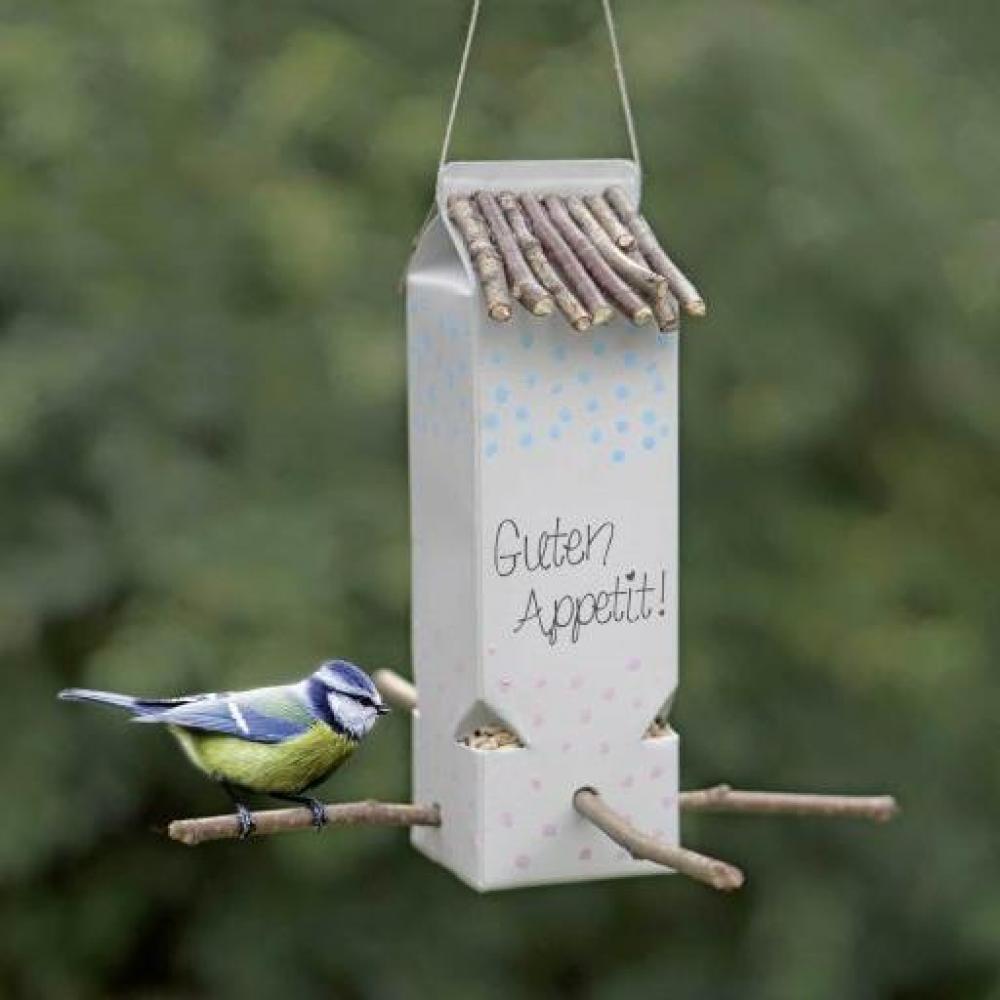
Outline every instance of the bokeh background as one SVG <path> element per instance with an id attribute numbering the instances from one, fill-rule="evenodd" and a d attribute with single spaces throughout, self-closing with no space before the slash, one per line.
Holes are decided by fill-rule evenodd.
<path id="1" fill-rule="evenodd" d="M 293 678 L 329 654 L 408 671 L 408 545 L 402 308 L 396 285 L 429 197 L 467 6 L 457 0 L 101 0 L 4 2 L 0 46 L 0 646 L 3 665 L 0 855 L 0 995 L 31 998 L 508 997 L 969 1000 L 1000 997 L 1000 762 L 998 758 L 1000 306 L 1000 10 L 994 2 L 738 0 L 619 0 L 620 29 L 645 158 L 647 211 L 710 298 L 711 318 L 684 328 L 682 685 L 674 719 L 684 738 L 684 782 L 899 794 L 906 818 L 891 827 L 719 817 L 684 822 L 686 840 L 748 869 L 746 890 L 728 899 L 674 877 L 476 896 L 410 850 L 401 832 L 356 830 L 185 850 L 152 833 L 172 817 L 219 809 L 220 795 L 185 766 L 165 734 L 132 731 L 110 714 L 55 702 L 57 689 L 73 683 L 159 694 Z M 463 158 L 614 155 L 626 149 L 596 0 L 487 2 L 454 151 Z M 337 798 L 408 795 L 408 726 L 393 718 L 330 788 Z"/>

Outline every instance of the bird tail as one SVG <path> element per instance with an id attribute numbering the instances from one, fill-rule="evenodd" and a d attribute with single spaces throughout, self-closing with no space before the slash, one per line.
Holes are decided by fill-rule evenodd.
<path id="1" fill-rule="evenodd" d="M 125 709 L 135 712 L 140 711 L 139 699 L 127 695 L 110 692 L 78 688 L 68 688 L 59 692 L 58 696 L 60 700 L 87 702 L 103 704 Z"/>

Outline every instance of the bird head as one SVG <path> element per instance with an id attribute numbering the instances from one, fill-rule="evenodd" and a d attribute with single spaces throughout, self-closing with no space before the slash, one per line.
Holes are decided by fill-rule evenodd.
<path id="1" fill-rule="evenodd" d="M 342 660 L 332 660 L 321 664 L 309 679 L 314 701 L 321 703 L 328 723 L 357 740 L 363 739 L 372 729 L 378 717 L 389 711 L 371 678 L 357 666 Z"/>

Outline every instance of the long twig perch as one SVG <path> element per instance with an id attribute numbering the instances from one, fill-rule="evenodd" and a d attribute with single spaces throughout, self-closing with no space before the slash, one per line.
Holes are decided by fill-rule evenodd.
<path id="1" fill-rule="evenodd" d="M 327 824 L 347 826 L 362 825 L 401 827 L 414 826 L 441 826 L 440 809 L 435 805 L 387 803 L 370 801 L 325 805 Z M 167 830 L 168 836 L 188 846 L 194 846 L 207 841 L 239 838 L 240 825 L 236 814 L 177 820 L 170 823 Z M 254 812 L 255 835 L 264 835 L 310 828 L 314 822 L 310 809 L 296 807 Z"/>
<path id="2" fill-rule="evenodd" d="M 829 795 L 797 793 L 734 790 L 728 785 L 722 784 L 710 788 L 683 792 L 679 796 L 679 807 L 686 812 L 736 813 L 759 815 L 783 815 L 865 819 L 880 823 L 886 822 L 898 816 L 899 808 L 894 797 L 885 795 L 871 796 Z"/>
<path id="3" fill-rule="evenodd" d="M 695 316 L 703 316 L 706 312 L 705 302 L 693 284 L 673 261 L 667 256 L 646 219 L 640 214 L 623 189 L 619 187 L 609 187 L 605 193 L 606 198 L 635 237 L 637 245 L 648 263 L 656 272 L 665 276 L 670 288 L 688 313 Z"/>
<path id="4" fill-rule="evenodd" d="M 466 197 L 454 195 L 448 198 L 449 213 L 464 240 L 484 293 L 488 314 L 494 321 L 505 322 L 511 319 L 512 307 L 503 262 L 491 238 L 489 230 L 480 217 L 472 201 Z"/>
<path id="5" fill-rule="evenodd" d="M 499 204 L 505 215 L 519 247 L 542 286 L 551 294 L 556 304 L 572 327 L 579 332 L 585 332 L 592 324 L 592 319 L 579 299 L 569 288 L 549 262 L 540 241 L 531 231 L 517 198 L 507 191 L 499 196 Z"/>
<path id="6" fill-rule="evenodd" d="M 572 219 L 562 198 L 556 195 L 548 195 L 543 201 L 554 226 L 601 290 L 613 299 L 636 325 L 642 325 L 651 321 L 653 317 L 651 308 L 611 267 L 587 236 Z"/>
<path id="7" fill-rule="evenodd" d="M 664 843 L 639 831 L 607 804 L 595 790 L 583 787 L 573 795 L 574 809 L 593 823 L 615 842 L 627 850 L 634 859 L 651 861 L 671 868 L 691 878 L 704 883 L 720 891 L 733 891 L 740 888 L 745 880 L 741 869 L 727 863 L 679 846 Z"/>
<path id="8" fill-rule="evenodd" d="M 382 696 L 392 707 L 411 712 L 417 709 L 417 689 L 412 683 L 394 671 L 383 667 L 373 672 L 372 678 Z"/>
<path id="9" fill-rule="evenodd" d="M 509 279 L 511 292 L 534 316 L 550 315 L 553 309 L 553 299 L 535 277 L 495 196 L 492 192 L 480 191 L 475 195 L 479 208 L 499 248 Z"/>
<path id="10" fill-rule="evenodd" d="M 555 226 L 537 198 L 530 194 L 523 194 L 520 199 L 522 207 L 527 215 L 533 230 L 551 261 L 559 268 L 576 295 L 584 305 L 595 325 L 608 322 L 615 313 L 591 276 Z"/>
<path id="11" fill-rule="evenodd" d="M 617 246 L 622 250 L 629 251 L 635 247 L 635 238 L 625 225 L 621 221 L 603 195 L 589 195 L 584 198 L 585 203 Z"/>

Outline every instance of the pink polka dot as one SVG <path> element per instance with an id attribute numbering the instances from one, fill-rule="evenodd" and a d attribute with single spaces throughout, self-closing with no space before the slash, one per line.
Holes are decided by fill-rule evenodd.
<path id="1" fill-rule="evenodd" d="M 533 790 L 540 791 L 542 787 L 542 782 L 537 778 L 533 778 L 530 783 Z"/>
<path id="2" fill-rule="evenodd" d="M 610 751 L 610 745 L 606 742 L 602 742 L 599 746 L 599 752 L 603 755 L 607 755 Z"/>
<path id="3" fill-rule="evenodd" d="M 542 830 L 543 836 L 550 838 L 557 836 L 557 828 L 555 824 L 546 824 Z"/>
<path id="4" fill-rule="evenodd" d="M 544 689 L 547 685 L 547 679 L 543 677 L 536 679 L 535 688 L 539 690 Z"/>
<path id="5" fill-rule="evenodd" d="M 639 670 L 641 667 L 641 660 L 634 657 L 627 662 L 626 667 L 629 671 L 633 672 Z"/>
<path id="6" fill-rule="evenodd" d="M 590 709 L 584 709 L 580 714 L 580 722 L 585 725 L 590 723 L 592 720 L 592 713 Z"/>
<path id="7" fill-rule="evenodd" d="M 569 742 L 563 742 L 561 749 L 563 753 L 568 753 L 572 748 L 572 744 Z"/>
<path id="8" fill-rule="evenodd" d="M 602 696 L 604 700 L 609 702 L 614 700 L 616 693 L 615 688 L 608 688 L 603 692 Z"/>
<path id="9" fill-rule="evenodd" d="M 514 823 L 512 813 L 506 812 L 501 815 L 500 820 L 501 825 L 506 828 L 509 829 L 513 827 Z"/>
<path id="10" fill-rule="evenodd" d="M 512 681 L 509 677 L 504 677 L 499 680 L 499 684 L 501 688 L 505 690 L 509 689 L 512 685 Z"/>
<path id="11" fill-rule="evenodd" d="M 637 709 L 641 708 L 642 704 L 642 698 L 638 697 L 633 698 L 631 703 L 633 708 Z"/>
<path id="12" fill-rule="evenodd" d="M 634 783 L 634 776 L 628 775 L 622 780 L 621 784 L 623 788 L 629 788 L 633 787 Z"/>
<path id="13" fill-rule="evenodd" d="M 532 723 L 533 727 L 538 728 L 543 727 L 545 723 L 545 718 L 541 715 L 535 715 L 532 719 Z"/>
<path id="14" fill-rule="evenodd" d="M 570 687 L 574 690 L 579 690 L 582 686 L 584 682 L 584 679 L 582 675 L 577 675 L 572 678 Z"/>
<path id="15" fill-rule="evenodd" d="M 515 864 L 518 869 L 525 870 L 530 866 L 531 860 L 529 856 L 524 854 L 516 856 Z"/>
<path id="16" fill-rule="evenodd" d="M 496 651 L 496 647 L 492 645 L 487 647 L 487 652 L 489 656 L 495 655 Z"/>
<path id="17" fill-rule="evenodd" d="M 578 856 L 579 860 L 583 861 L 587 861 L 591 860 L 592 856 L 592 850 L 589 848 L 584 848 L 580 850 Z"/>
<path id="18" fill-rule="evenodd" d="M 662 768 L 658 766 L 652 768 L 650 772 L 650 776 L 651 780 L 657 780 L 662 777 L 664 772 Z"/>

